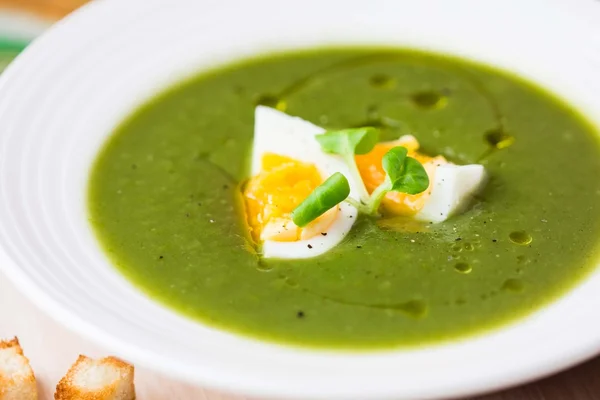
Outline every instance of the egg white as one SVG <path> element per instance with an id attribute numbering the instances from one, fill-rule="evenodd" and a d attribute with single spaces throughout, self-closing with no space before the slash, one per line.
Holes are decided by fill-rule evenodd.
<path id="1" fill-rule="evenodd" d="M 479 192 L 484 185 L 486 180 L 486 171 L 482 165 L 476 164 L 459 166 L 454 164 L 448 163 L 440 166 L 436 168 L 430 196 L 425 203 L 423 207 L 414 217 L 419 220 L 436 223 L 443 222 L 452 216 L 463 212 L 472 200 L 473 196 Z"/>
<path id="2" fill-rule="evenodd" d="M 314 136 L 324 133 L 324 129 L 298 117 L 291 116 L 277 110 L 263 106 L 258 106 L 255 111 L 255 126 L 251 170 L 253 176 L 261 172 L 261 163 L 264 154 L 271 153 L 289 157 L 299 161 L 314 164 L 325 179 L 336 172 L 340 172 L 348 178 L 351 191 L 350 196 L 356 198 L 359 191 L 359 184 L 352 179 L 352 175 L 342 159 L 337 156 L 323 153 L 319 144 Z M 300 259 L 314 257 L 325 253 L 340 243 L 352 228 L 358 213 L 355 207 L 344 202 L 339 205 L 339 211 L 334 221 L 324 233 L 327 235 L 318 235 L 309 239 L 291 242 L 263 241 L 262 246 L 262 254 L 266 258 Z"/>

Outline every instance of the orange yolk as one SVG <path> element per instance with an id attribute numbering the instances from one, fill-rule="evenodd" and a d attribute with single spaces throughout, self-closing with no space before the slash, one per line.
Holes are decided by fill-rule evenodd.
<path id="1" fill-rule="evenodd" d="M 385 197 L 382 202 L 383 207 L 386 212 L 393 215 L 402 215 L 411 216 L 417 213 L 425 204 L 430 195 L 434 177 L 435 171 L 439 165 L 448 163 L 443 156 L 429 157 L 418 152 L 419 144 L 417 140 L 411 136 L 405 136 L 397 140 L 386 142 L 382 142 L 376 145 L 370 153 L 356 156 L 357 165 L 368 192 L 371 193 L 384 181 L 386 175 L 382 166 L 382 158 L 392 147 L 402 146 L 408 149 L 408 156 L 415 158 L 422 163 L 428 175 L 430 182 L 429 188 L 420 194 L 412 195 L 396 192 L 389 192 Z"/>
<path id="2" fill-rule="evenodd" d="M 303 228 L 296 227 L 291 218 L 291 213 L 300 203 L 308 197 L 313 190 L 323 182 L 322 176 L 314 165 L 301 162 L 284 156 L 268 153 L 263 156 L 260 173 L 249 180 L 243 192 L 245 203 L 248 223 L 254 240 L 259 241 L 269 240 L 280 241 L 294 241 L 307 239 L 323 232 L 331 225 L 337 213 L 336 206 Z"/>

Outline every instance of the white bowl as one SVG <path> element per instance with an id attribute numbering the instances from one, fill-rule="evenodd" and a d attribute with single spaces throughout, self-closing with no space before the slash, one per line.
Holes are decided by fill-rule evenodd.
<path id="1" fill-rule="evenodd" d="M 0 79 L 0 221 L 1 266 L 8 276 L 43 309 L 68 327 L 99 342 L 133 362 L 193 382 L 252 395 L 305 399 L 426 399 L 460 396 L 497 389 L 543 376 L 591 357 L 600 350 L 600 325 L 596 320 L 600 306 L 600 273 L 595 273 L 555 303 L 509 326 L 478 337 L 424 348 L 356 354 L 299 349 L 261 342 L 214 329 L 173 313 L 140 293 L 113 268 L 103 254 L 86 219 L 85 189 L 90 165 L 102 143 L 124 117 L 158 91 L 185 76 L 228 61 L 274 50 L 341 44 L 377 44 L 418 47 L 456 54 L 503 67 L 537 82 L 564 97 L 600 127 L 600 3 L 592 1 L 442 0 L 411 1 L 387 0 L 305 0 L 292 2 L 276 0 L 106 0 L 94 3 L 61 22 L 28 48 Z"/>

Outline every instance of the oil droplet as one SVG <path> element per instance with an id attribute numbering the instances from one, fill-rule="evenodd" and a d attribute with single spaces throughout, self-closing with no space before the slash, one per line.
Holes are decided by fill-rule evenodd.
<path id="1" fill-rule="evenodd" d="M 425 316 L 428 310 L 427 304 L 420 300 L 412 300 L 394 307 L 395 308 L 406 313 L 411 316 L 416 318 L 420 318 Z"/>
<path id="2" fill-rule="evenodd" d="M 455 264 L 454 268 L 456 271 L 461 273 L 466 274 L 470 273 L 472 270 L 471 266 L 469 264 L 462 262 Z"/>
<path id="3" fill-rule="evenodd" d="M 298 287 L 299 286 L 297 282 L 294 280 L 288 277 L 286 277 L 285 280 L 286 284 L 291 287 L 294 288 Z"/>
<path id="4" fill-rule="evenodd" d="M 507 134 L 504 130 L 500 129 L 494 129 L 488 130 L 485 134 L 485 139 L 488 144 L 492 147 L 496 149 L 503 149 L 508 147 L 512 145 L 515 140 L 514 136 Z"/>
<path id="5" fill-rule="evenodd" d="M 516 292 L 520 292 L 522 291 L 524 286 L 521 280 L 512 278 L 505 281 L 502 286 L 502 289 L 506 291 Z"/>
<path id="6" fill-rule="evenodd" d="M 264 272 L 268 272 L 272 270 L 273 268 L 274 267 L 270 266 L 267 264 L 261 259 L 259 259 L 259 260 L 256 267 L 258 271 Z"/>
<path id="7" fill-rule="evenodd" d="M 526 256 L 520 255 L 518 256 L 517 257 L 517 263 L 520 264 L 529 264 L 531 262 Z"/>
<path id="8" fill-rule="evenodd" d="M 462 252 L 463 248 L 460 244 L 456 244 L 452 245 L 451 249 L 454 251 L 458 252 Z"/>
<path id="9" fill-rule="evenodd" d="M 472 251 L 474 250 L 474 246 L 470 243 L 465 243 L 464 245 L 464 249 L 468 251 Z"/>
<path id="10" fill-rule="evenodd" d="M 268 94 L 266 94 L 259 97 L 257 101 L 257 105 L 261 105 L 269 107 L 274 108 L 280 111 L 285 111 L 287 107 L 287 103 L 283 100 L 276 96 Z"/>
<path id="11" fill-rule="evenodd" d="M 367 118 L 369 120 L 374 120 L 372 121 L 380 120 L 380 118 L 379 107 L 375 104 L 373 104 L 368 106 L 366 110 Z"/>
<path id="12" fill-rule="evenodd" d="M 421 91 L 411 95 L 411 99 L 416 106 L 421 108 L 430 109 L 436 109 L 443 108 L 447 103 L 447 97 L 440 93 L 436 91 Z"/>
<path id="13" fill-rule="evenodd" d="M 387 75 L 383 74 L 376 74 L 371 77 L 369 82 L 371 86 L 380 89 L 391 89 L 395 87 L 396 83 L 395 79 Z"/>
<path id="14" fill-rule="evenodd" d="M 524 231 L 514 231 L 509 234 L 509 237 L 511 241 L 512 242 L 519 245 L 527 245 L 531 243 L 533 239 L 531 235 Z"/>

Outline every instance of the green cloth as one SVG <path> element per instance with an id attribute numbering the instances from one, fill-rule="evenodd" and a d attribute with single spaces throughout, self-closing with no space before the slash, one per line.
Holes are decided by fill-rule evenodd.
<path id="1" fill-rule="evenodd" d="M 22 50 L 26 47 L 26 43 L 22 42 L 13 41 L 5 38 L 0 38 L 0 72 L 2 72 Z"/>

